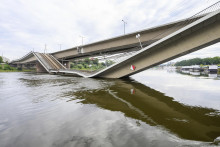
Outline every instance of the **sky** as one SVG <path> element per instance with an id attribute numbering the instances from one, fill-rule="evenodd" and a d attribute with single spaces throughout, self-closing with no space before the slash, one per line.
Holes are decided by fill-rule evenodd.
<path id="1" fill-rule="evenodd" d="M 131 33 L 140 30 L 164 24 L 181 19 L 189 17 L 220 0 L 148 0 L 0 0 L 0 56 L 2 55 L 12 60 L 20 58 L 31 51 L 44 52 L 45 44 L 46 44 L 48 53 L 55 52 L 60 50 L 60 45 L 62 50 L 81 45 L 82 40 L 80 36 L 84 36 L 83 42 L 86 44 L 118 36 L 123 35 L 124 31 L 123 20 L 127 21 L 126 28 L 126 33 Z M 220 43 L 216 44 L 177 59 L 175 61 L 184 59 L 188 59 L 196 57 L 209 57 L 220 56 Z"/>

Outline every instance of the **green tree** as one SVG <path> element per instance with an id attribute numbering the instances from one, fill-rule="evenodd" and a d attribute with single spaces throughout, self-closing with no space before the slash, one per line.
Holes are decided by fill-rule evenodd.
<path id="1" fill-rule="evenodd" d="M 101 63 L 102 66 L 106 66 L 104 62 Z"/>
<path id="2" fill-rule="evenodd" d="M 199 58 L 195 58 L 187 60 L 183 60 L 176 63 L 175 66 L 184 66 L 199 65 L 211 65 L 216 64 L 214 65 L 220 64 L 220 57 L 215 57 L 211 58 L 205 58 L 203 59 Z"/>
<path id="3" fill-rule="evenodd" d="M 114 62 L 111 60 L 106 60 L 105 62 L 106 66 L 109 66 L 113 64 Z"/>
<path id="4" fill-rule="evenodd" d="M 96 57 L 93 61 L 93 64 L 98 65 L 99 61 Z"/>
<path id="5" fill-rule="evenodd" d="M 85 58 L 84 61 L 86 64 L 90 64 L 90 59 L 89 58 Z"/>
<path id="6" fill-rule="evenodd" d="M 3 63 L 3 59 L 0 55 L 0 63 Z"/>
<path id="7" fill-rule="evenodd" d="M 77 66 L 80 70 L 81 68 L 82 70 L 83 66 L 82 64 L 78 64 Z"/>

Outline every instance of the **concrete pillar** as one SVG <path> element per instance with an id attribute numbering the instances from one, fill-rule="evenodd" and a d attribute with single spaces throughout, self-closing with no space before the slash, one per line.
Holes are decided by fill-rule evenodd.
<path id="1" fill-rule="evenodd" d="M 18 63 L 20 64 L 17 64 L 17 66 L 18 70 L 22 70 L 22 64 Z"/>
<path id="2" fill-rule="evenodd" d="M 42 73 L 46 73 L 48 71 L 38 62 L 36 62 L 36 72 Z"/>
<path id="3" fill-rule="evenodd" d="M 70 62 L 66 62 L 66 68 L 69 69 L 70 69 Z"/>

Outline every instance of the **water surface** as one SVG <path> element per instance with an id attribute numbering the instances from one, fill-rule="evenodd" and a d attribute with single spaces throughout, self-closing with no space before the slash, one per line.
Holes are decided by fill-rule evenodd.
<path id="1" fill-rule="evenodd" d="M 124 80 L 94 79 L 89 78 L 69 77 L 54 75 L 26 73 L 0 73 L 0 147 L 9 147 L 13 146 L 20 147 L 55 147 L 62 146 L 66 147 L 79 146 L 132 146 L 181 146 L 188 145 L 193 146 L 210 145 L 213 140 L 220 135 L 220 81 L 218 77 L 203 77 L 184 75 L 174 72 L 170 72 L 163 70 L 149 70 L 133 76 L 129 79 Z"/>

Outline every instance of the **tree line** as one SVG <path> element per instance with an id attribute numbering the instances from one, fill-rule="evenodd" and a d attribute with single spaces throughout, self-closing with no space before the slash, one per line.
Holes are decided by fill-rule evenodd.
<path id="1" fill-rule="evenodd" d="M 187 60 L 183 60 L 175 63 L 175 66 L 184 66 L 199 65 L 215 65 L 220 64 L 220 57 L 215 57 L 211 58 L 202 58 L 204 59 L 200 58 L 195 58 Z"/>

